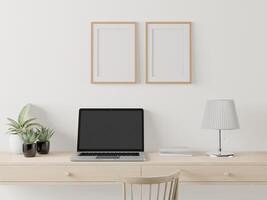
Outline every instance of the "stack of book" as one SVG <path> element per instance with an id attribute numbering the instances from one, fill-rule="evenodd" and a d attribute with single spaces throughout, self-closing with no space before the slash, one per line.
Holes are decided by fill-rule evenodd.
<path id="1" fill-rule="evenodd" d="M 160 152 L 160 156 L 192 156 L 193 154 L 193 153 L 192 149 L 191 149 L 184 147 L 179 147 L 175 148 L 164 148 L 160 149 L 159 154 Z"/>

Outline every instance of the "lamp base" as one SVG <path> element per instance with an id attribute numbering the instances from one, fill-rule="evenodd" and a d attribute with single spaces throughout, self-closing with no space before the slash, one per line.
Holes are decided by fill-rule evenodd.
<path id="1" fill-rule="evenodd" d="M 230 152 L 222 152 L 216 151 L 218 152 L 207 152 L 207 154 L 211 157 L 233 157 L 234 155 L 234 153 Z"/>

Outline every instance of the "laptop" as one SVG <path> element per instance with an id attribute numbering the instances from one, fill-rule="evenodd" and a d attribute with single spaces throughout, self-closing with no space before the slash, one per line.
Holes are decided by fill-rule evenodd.
<path id="1" fill-rule="evenodd" d="M 77 153 L 71 157 L 71 161 L 145 161 L 144 152 L 144 109 L 136 108 L 127 109 L 121 108 L 83 108 L 79 110 L 79 123 L 78 130 Z"/>

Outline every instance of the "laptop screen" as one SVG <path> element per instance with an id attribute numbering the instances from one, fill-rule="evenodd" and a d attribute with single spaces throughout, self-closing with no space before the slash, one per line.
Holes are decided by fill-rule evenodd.
<path id="1" fill-rule="evenodd" d="M 144 132 L 143 113 L 143 109 L 80 109 L 79 114 L 78 146 L 77 149 L 79 151 L 144 151 Z"/>

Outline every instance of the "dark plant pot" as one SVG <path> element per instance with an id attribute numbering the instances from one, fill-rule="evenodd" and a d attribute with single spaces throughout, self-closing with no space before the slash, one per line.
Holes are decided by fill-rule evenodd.
<path id="1" fill-rule="evenodd" d="M 35 143 L 33 144 L 23 144 L 23 153 L 25 157 L 35 157 L 36 155 L 36 145 Z"/>
<path id="2" fill-rule="evenodd" d="M 48 141 L 37 141 L 37 152 L 40 154 L 48 154 L 49 152 L 50 146 L 50 142 Z"/>

